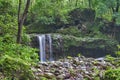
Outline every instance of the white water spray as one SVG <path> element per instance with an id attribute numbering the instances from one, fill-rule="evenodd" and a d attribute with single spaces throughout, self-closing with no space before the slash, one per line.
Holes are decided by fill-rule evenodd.
<path id="1" fill-rule="evenodd" d="M 50 34 L 42 34 L 44 35 L 40 35 L 38 36 L 39 44 L 39 49 L 40 53 L 39 51 L 40 60 L 41 62 L 52 61 L 53 61 L 53 57 L 52 46 L 52 39 Z M 47 47 L 47 45 L 48 45 L 48 46 Z"/>

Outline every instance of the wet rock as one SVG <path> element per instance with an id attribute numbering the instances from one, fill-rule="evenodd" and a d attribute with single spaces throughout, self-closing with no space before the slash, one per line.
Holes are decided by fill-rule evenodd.
<path id="1" fill-rule="evenodd" d="M 0 72 L 0 80 L 4 80 L 5 78 L 4 74 Z"/>
<path id="2" fill-rule="evenodd" d="M 49 79 L 51 79 L 55 78 L 55 75 L 52 73 L 45 73 L 44 76 L 45 77 Z"/>
<path id="3" fill-rule="evenodd" d="M 71 77 L 70 73 L 66 73 L 64 79 L 69 79 Z"/>
<path id="4" fill-rule="evenodd" d="M 83 75 L 79 74 L 77 74 L 78 78 L 81 80 L 83 80 Z"/>
<path id="5" fill-rule="evenodd" d="M 55 61 L 43 63 L 38 63 L 40 64 L 36 67 L 31 69 L 34 71 L 34 75 L 35 74 L 37 79 L 35 80 L 41 80 L 37 78 L 40 77 L 38 78 L 44 77 L 48 79 L 52 80 L 53 78 L 57 80 L 83 80 L 87 78 L 89 80 L 94 80 L 94 77 L 98 77 L 98 78 L 102 79 L 104 74 L 105 70 L 109 68 L 113 68 L 113 69 L 116 67 L 109 62 L 103 61 L 100 60 L 100 61 L 93 58 L 87 58 L 80 56 L 82 57 L 77 57 L 70 59 L 64 59 L 59 61 Z"/>
<path id="6" fill-rule="evenodd" d="M 46 62 L 40 63 L 44 66 L 48 66 L 48 63 Z"/>
<path id="7" fill-rule="evenodd" d="M 63 65 L 63 67 L 68 68 L 72 65 L 68 62 L 64 62 Z"/>
<path id="8" fill-rule="evenodd" d="M 39 71 L 35 68 L 31 68 L 31 70 L 34 72 Z"/>
<path id="9" fill-rule="evenodd" d="M 57 80 L 64 80 L 65 74 L 60 74 L 62 75 L 58 75 L 57 78 L 56 76 Z"/>
<path id="10" fill-rule="evenodd" d="M 54 75 L 56 76 L 60 75 L 60 71 L 59 70 L 55 70 Z"/>
<path id="11" fill-rule="evenodd" d="M 91 76 L 87 75 L 85 75 L 84 78 L 87 78 L 89 80 L 93 80 Z"/>
<path id="12" fill-rule="evenodd" d="M 42 72 L 42 70 L 41 69 L 37 69 L 38 72 Z"/>
<path id="13" fill-rule="evenodd" d="M 80 65 L 79 59 L 78 58 L 74 58 L 76 59 L 73 59 L 73 64 L 78 65 Z"/>
<path id="14" fill-rule="evenodd" d="M 54 63 L 49 66 L 51 67 L 58 68 L 60 66 L 56 63 Z"/>

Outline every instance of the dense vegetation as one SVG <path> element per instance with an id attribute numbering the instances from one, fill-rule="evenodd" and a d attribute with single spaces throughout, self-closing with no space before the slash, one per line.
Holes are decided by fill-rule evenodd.
<path id="1" fill-rule="evenodd" d="M 37 50 L 29 46 L 30 40 L 28 34 L 37 33 L 59 33 L 65 35 L 69 35 L 76 36 L 72 38 L 79 37 L 75 39 L 79 39 L 87 37 L 88 37 L 108 39 L 112 39 L 112 40 L 120 42 L 120 34 L 119 36 L 120 30 L 120 0 L 18 0 L 0 0 L 0 79 L 7 80 L 17 80 L 15 79 L 21 80 L 25 80 L 29 79 L 30 80 L 34 80 L 34 75 L 31 69 L 32 66 L 35 66 L 38 61 L 38 59 Z M 118 70 L 110 70 L 106 71 L 105 76 L 105 80 L 119 80 L 120 71 L 119 67 Z M 77 43 L 73 44 L 69 42 L 65 44 L 72 45 L 76 45 Z M 120 55 L 118 50 L 117 52 L 117 56 Z M 111 41 L 110 44 L 112 45 Z M 112 49 L 112 47 L 109 48 Z"/>

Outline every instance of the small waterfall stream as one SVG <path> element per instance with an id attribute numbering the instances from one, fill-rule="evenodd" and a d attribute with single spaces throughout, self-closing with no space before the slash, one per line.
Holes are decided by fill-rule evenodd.
<path id="1" fill-rule="evenodd" d="M 52 41 L 51 34 L 41 34 L 43 35 L 39 35 L 37 36 L 39 41 L 39 49 L 40 53 L 39 51 L 40 60 L 41 62 L 52 61 L 53 61 L 53 57 L 52 46 Z"/>
<path id="2" fill-rule="evenodd" d="M 45 35 L 40 35 L 41 36 L 38 36 L 39 43 L 39 47 L 40 53 L 39 51 L 40 58 L 41 63 L 42 62 L 46 61 L 46 57 L 44 56 L 46 56 L 45 49 Z"/>
<path id="3" fill-rule="evenodd" d="M 49 47 L 50 58 L 48 59 L 51 61 L 53 61 L 53 57 L 52 44 L 52 39 L 50 34 L 48 34 Z"/>

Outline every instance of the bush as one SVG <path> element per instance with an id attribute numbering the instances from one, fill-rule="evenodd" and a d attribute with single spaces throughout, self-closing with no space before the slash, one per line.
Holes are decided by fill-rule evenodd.
<path id="1" fill-rule="evenodd" d="M 58 33 L 66 35 L 71 35 L 79 37 L 81 36 L 81 34 L 80 30 L 76 27 L 71 27 L 67 28 L 60 30 L 57 31 Z"/>
<path id="2" fill-rule="evenodd" d="M 18 44 L 10 44 L 0 43 L 0 71 L 3 75 L 4 73 L 4 78 L 7 77 L 9 77 L 9 80 L 13 78 L 13 79 L 24 80 L 33 80 L 34 78 L 33 71 L 32 73 L 31 67 L 35 65 L 38 60 L 37 52 L 36 54 L 35 52 L 36 50 L 27 46 L 25 46 Z"/>
<path id="3" fill-rule="evenodd" d="M 106 71 L 104 76 L 104 80 L 120 80 L 120 68 L 116 69 L 112 69 L 111 71 L 111 69 Z"/>

